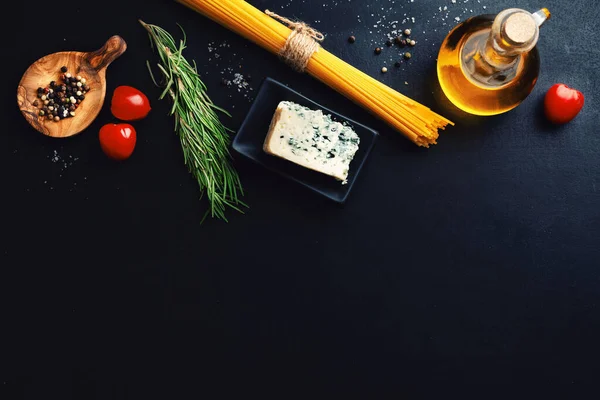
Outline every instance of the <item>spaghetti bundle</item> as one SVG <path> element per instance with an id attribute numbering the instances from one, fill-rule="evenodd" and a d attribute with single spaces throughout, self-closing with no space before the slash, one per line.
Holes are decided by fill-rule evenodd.
<path id="1" fill-rule="evenodd" d="M 305 71 L 309 74 L 385 121 L 419 146 L 427 147 L 437 143 L 438 130 L 454 124 L 423 105 L 392 89 L 318 46 L 318 50 L 313 53 L 305 67 Z M 242 0 L 176 0 L 271 52 L 280 55 L 282 50 L 288 44 L 288 40 L 294 31 Z"/>

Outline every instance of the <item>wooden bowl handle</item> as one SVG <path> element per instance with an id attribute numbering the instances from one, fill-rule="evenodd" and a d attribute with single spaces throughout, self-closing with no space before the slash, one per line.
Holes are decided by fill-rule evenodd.
<path id="1" fill-rule="evenodd" d="M 122 37 L 115 35 L 110 38 L 101 48 L 93 52 L 87 53 L 85 58 L 90 65 L 97 71 L 107 67 L 112 62 L 126 51 L 127 47 L 126 43 Z"/>

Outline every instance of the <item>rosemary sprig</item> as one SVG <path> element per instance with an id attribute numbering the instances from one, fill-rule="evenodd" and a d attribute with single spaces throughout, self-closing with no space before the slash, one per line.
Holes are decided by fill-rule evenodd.
<path id="1" fill-rule="evenodd" d="M 198 73 L 195 61 L 192 65 L 182 54 L 186 46 L 186 34 L 180 25 L 183 37 L 178 45 L 172 35 L 159 26 L 147 24 L 140 20 L 143 27 L 148 31 L 151 44 L 161 59 L 157 65 L 163 77 L 163 82 L 159 83 L 155 78 L 149 62 L 148 67 L 152 79 L 157 86 L 165 87 L 159 99 L 169 96 L 172 101 L 171 115 L 175 117 L 175 131 L 180 140 L 186 166 L 198 183 L 202 194 L 206 193 L 210 206 L 203 220 L 208 214 L 226 221 L 225 211 L 228 207 L 241 212 L 246 205 L 238 198 L 244 194 L 239 177 L 231 162 L 229 147 L 231 140 L 229 134 L 230 130 L 221 123 L 217 114 L 217 111 L 229 116 L 228 112 L 214 104 L 208 96 L 206 87 Z"/>

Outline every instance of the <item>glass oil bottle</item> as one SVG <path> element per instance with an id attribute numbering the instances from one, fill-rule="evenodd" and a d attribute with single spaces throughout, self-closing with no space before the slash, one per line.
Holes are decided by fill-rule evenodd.
<path id="1" fill-rule="evenodd" d="M 550 18 L 550 12 L 545 8 L 534 13 L 512 7 L 496 15 L 486 14 L 470 18 L 457 26 L 450 32 L 443 42 L 438 56 L 437 71 L 440 84 L 444 93 L 453 104 L 467 113 L 484 116 L 494 115 L 506 112 L 518 106 L 532 91 L 537 81 L 540 67 L 540 60 L 536 45 L 539 38 L 539 27 Z"/>

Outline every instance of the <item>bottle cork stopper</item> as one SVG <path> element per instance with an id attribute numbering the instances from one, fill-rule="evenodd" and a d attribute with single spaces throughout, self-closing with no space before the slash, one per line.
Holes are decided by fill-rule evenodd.
<path id="1" fill-rule="evenodd" d="M 531 16 L 522 12 L 518 12 L 509 16 L 506 20 L 503 27 L 505 38 L 516 44 L 525 44 L 531 41 L 535 38 L 537 28 L 537 24 Z"/>

